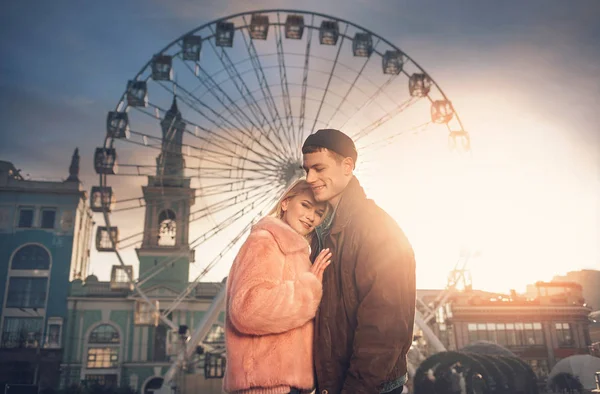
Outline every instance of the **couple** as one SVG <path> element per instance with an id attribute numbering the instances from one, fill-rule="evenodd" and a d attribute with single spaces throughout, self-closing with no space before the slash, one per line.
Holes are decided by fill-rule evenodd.
<path id="1" fill-rule="evenodd" d="M 223 389 L 230 393 L 241 394 L 276 393 L 309 393 L 316 387 L 318 394 L 356 394 L 401 393 L 407 378 L 407 353 L 411 345 L 415 306 L 415 263 L 412 247 L 394 220 L 367 197 L 353 173 L 357 156 L 355 145 L 349 137 L 338 130 L 322 129 L 308 137 L 302 148 L 306 178 L 295 183 L 283 195 L 273 211 L 255 225 L 234 261 L 227 281 L 226 336 L 227 366 Z"/>

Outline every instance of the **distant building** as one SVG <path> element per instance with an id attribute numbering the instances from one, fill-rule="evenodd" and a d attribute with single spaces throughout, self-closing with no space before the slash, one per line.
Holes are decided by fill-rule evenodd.
<path id="1" fill-rule="evenodd" d="M 445 304 L 440 306 L 436 318 L 436 323 L 432 326 L 436 334 L 449 350 L 460 350 L 473 342 L 487 341 L 502 345 L 530 364 L 538 376 L 543 380 L 558 361 L 569 356 L 577 354 L 587 354 L 591 343 L 588 316 L 592 309 L 584 305 L 581 285 L 572 283 L 537 282 L 536 287 L 536 296 L 532 298 L 520 297 L 514 292 L 510 295 L 495 294 L 472 290 L 454 293 Z M 427 303 L 427 294 L 432 301 L 437 296 L 430 290 L 431 294 L 422 293 Z"/>
<path id="2" fill-rule="evenodd" d="M 583 294 L 586 304 L 594 310 L 600 310 L 600 270 L 595 270 L 585 269 L 587 270 L 573 271 L 569 272 L 563 276 L 555 276 L 552 280 L 552 282 L 572 282 L 577 283 L 582 286 Z"/>
<path id="3" fill-rule="evenodd" d="M 552 280 L 552 282 L 572 282 L 577 283 L 582 286 L 585 303 L 594 311 L 600 311 L 600 270 L 595 270 L 585 269 L 587 270 L 573 271 L 569 272 L 562 276 L 555 276 Z M 591 322 L 590 327 L 590 336 L 593 343 L 597 343 L 600 347 L 600 320 L 596 318 L 596 322 Z M 531 284 L 528 288 L 528 294 L 532 293 L 535 294 L 535 286 Z"/>
<path id="4" fill-rule="evenodd" d="M 22 384 L 38 384 L 42 387 L 58 385 L 60 361 L 65 344 L 64 325 L 67 318 L 67 307 L 66 302 L 70 280 L 87 276 L 92 225 L 92 215 L 87 202 L 86 193 L 80 189 L 80 183 L 78 177 L 79 157 L 77 149 L 73 156 L 68 178 L 64 182 L 31 180 L 24 179 L 14 165 L 5 161 L 0 162 L 0 389 L 5 383 Z"/>

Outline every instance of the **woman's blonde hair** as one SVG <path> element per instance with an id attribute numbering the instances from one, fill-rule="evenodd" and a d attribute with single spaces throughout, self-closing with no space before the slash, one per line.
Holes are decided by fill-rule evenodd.
<path id="1" fill-rule="evenodd" d="M 282 220 L 284 212 L 282 206 L 284 201 L 288 200 L 292 198 L 305 192 L 309 192 L 314 198 L 314 194 L 310 185 L 305 179 L 301 178 L 291 184 L 288 188 L 282 195 L 273 209 L 269 212 L 268 216 L 276 217 Z M 322 217 L 324 218 L 327 216 L 329 208 L 329 204 L 325 203 L 325 209 Z"/>

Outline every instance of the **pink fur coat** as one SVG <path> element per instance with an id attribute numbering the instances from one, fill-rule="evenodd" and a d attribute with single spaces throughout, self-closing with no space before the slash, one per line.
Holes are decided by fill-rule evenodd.
<path id="1" fill-rule="evenodd" d="M 313 320 L 322 295 L 322 285 L 310 271 L 309 248 L 307 241 L 281 220 L 267 216 L 256 224 L 234 260 L 227 282 L 226 335 L 227 366 L 224 381 L 224 390 L 231 393 L 288 393 L 291 387 L 310 390 L 314 384 L 312 343 L 313 337 Z"/>

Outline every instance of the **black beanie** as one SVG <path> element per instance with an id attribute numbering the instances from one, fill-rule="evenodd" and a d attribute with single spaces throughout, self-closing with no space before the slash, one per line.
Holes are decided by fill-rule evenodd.
<path id="1" fill-rule="evenodd" d="M 357 151 L 354 143 L 351 138 L 339 130 L 333 129 L 321 129 L 316 132 L 308 136 L 303 145 L 302 151 L 305 153 L 305 147 L 310 146 L 315 146 L 325 148 L 334 152 L 344 157 L 351 157 L 356 165 Z"/>

